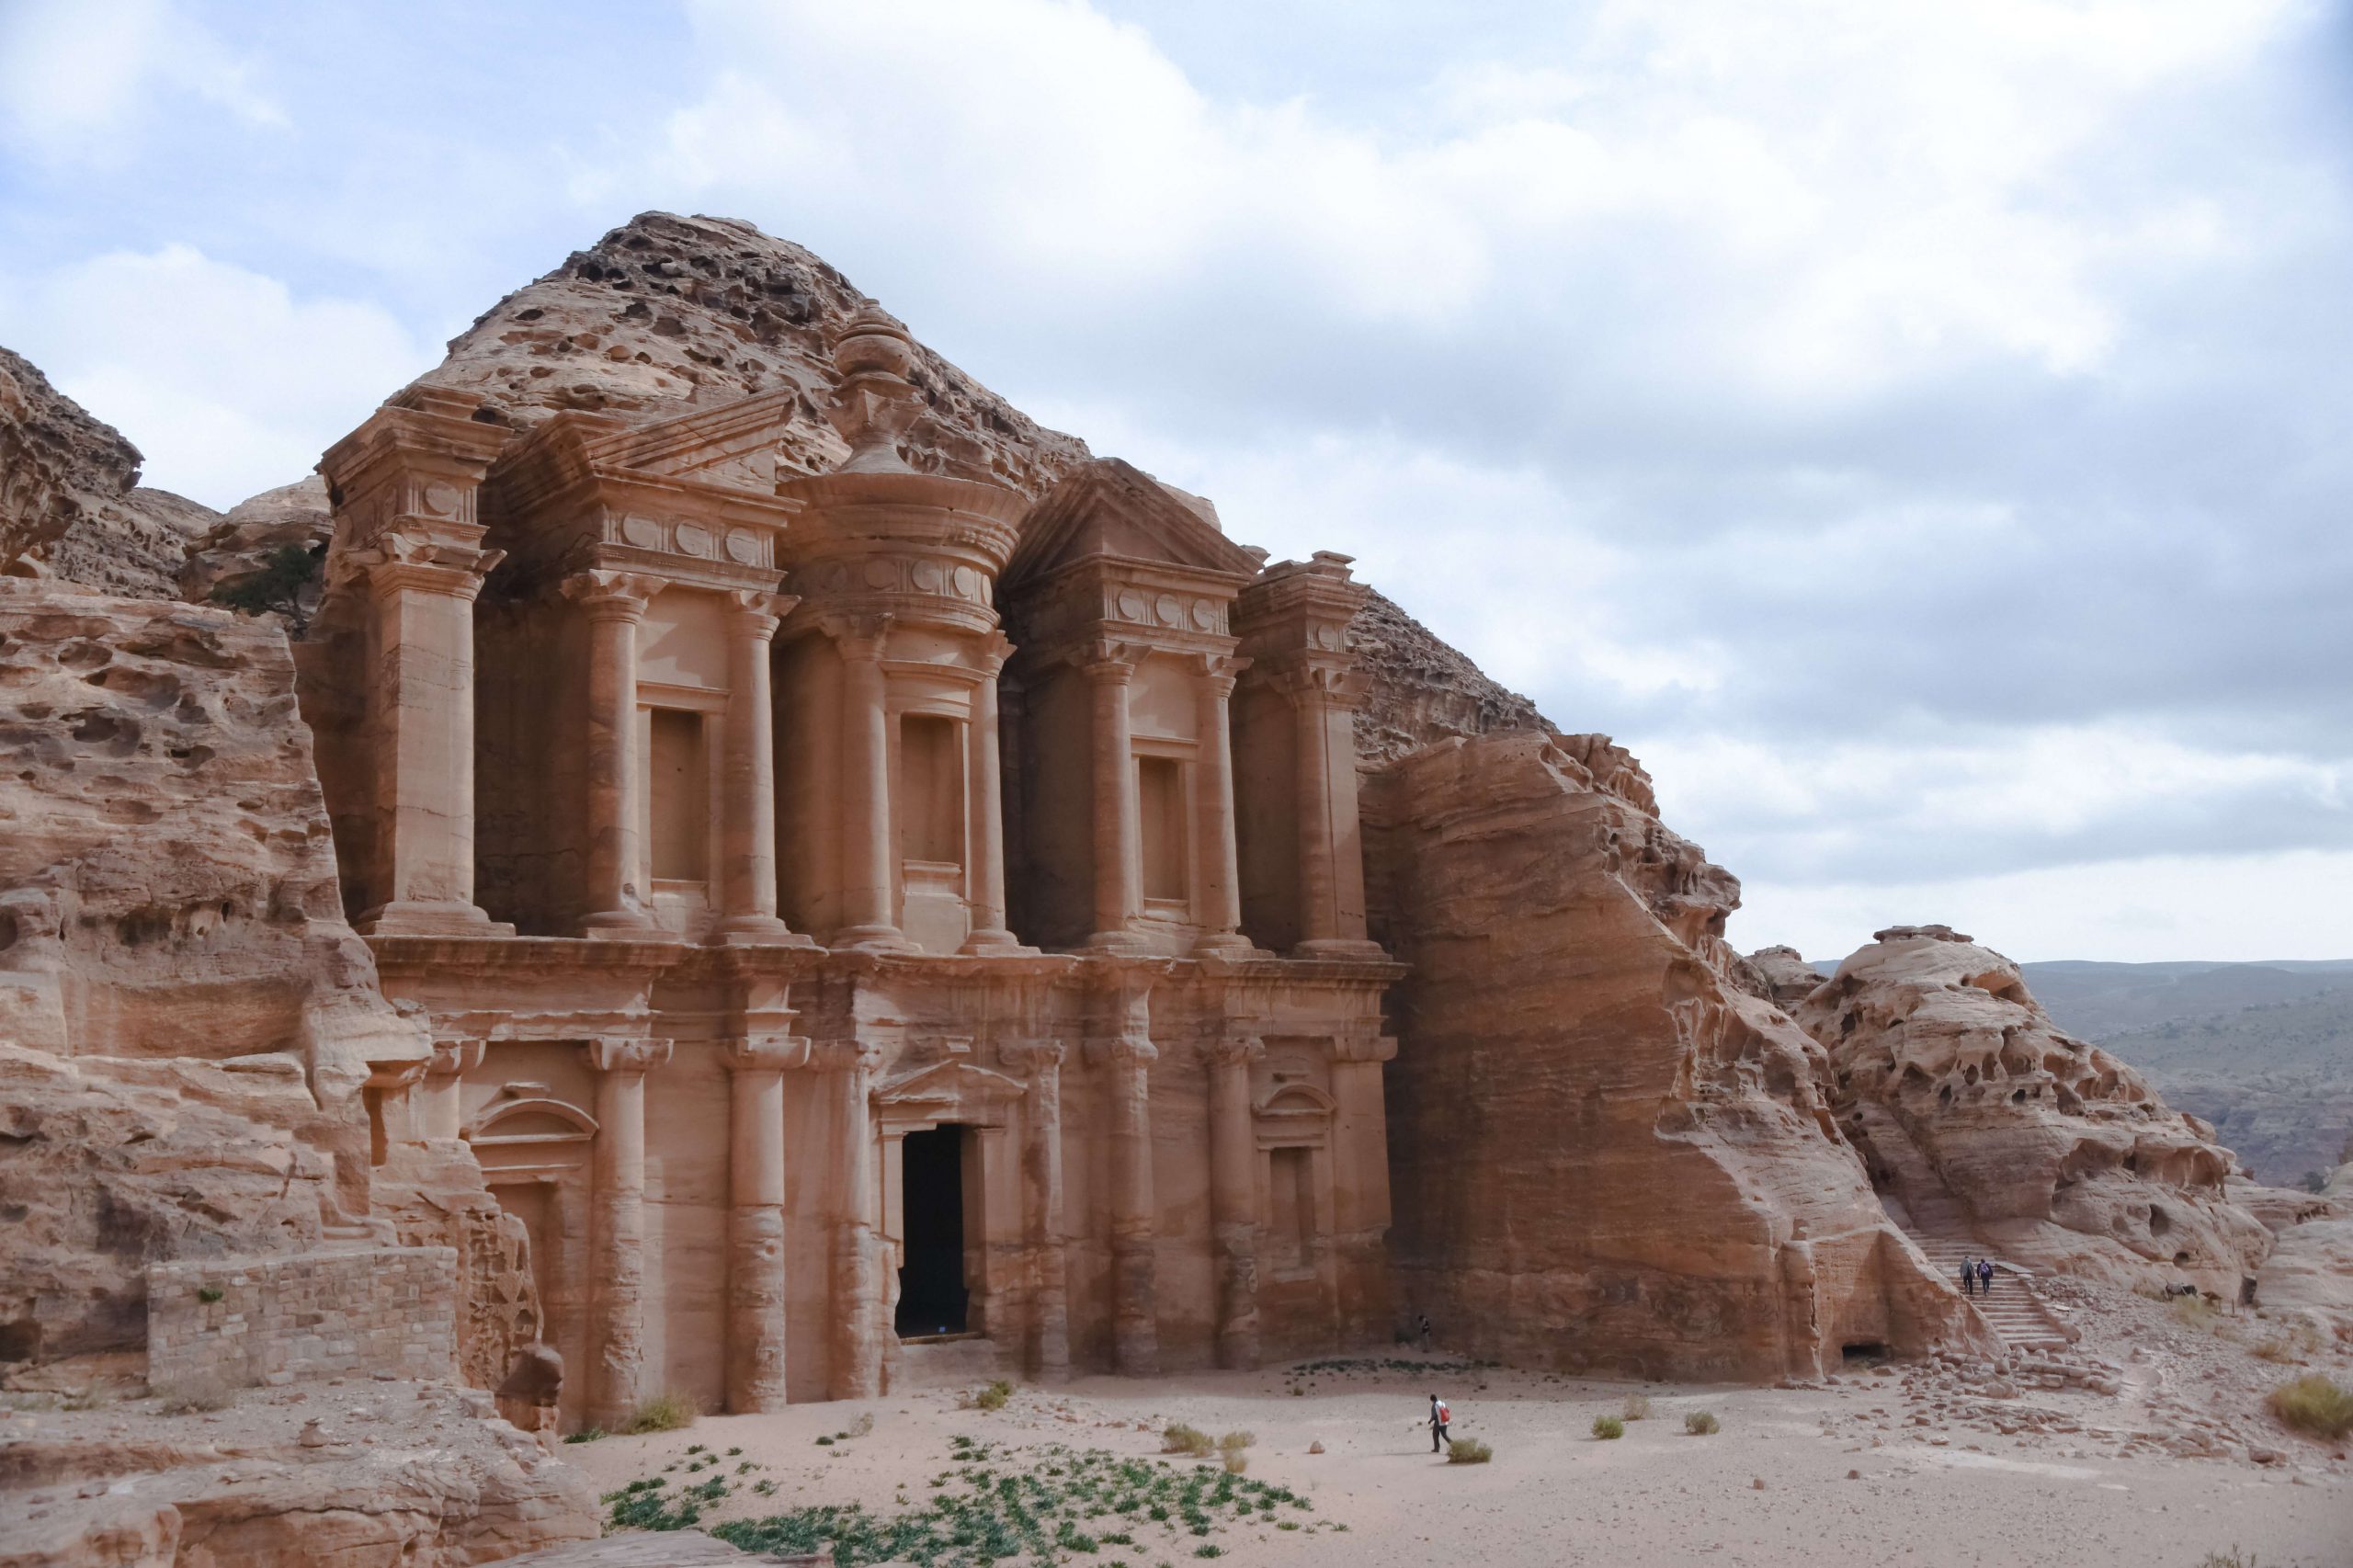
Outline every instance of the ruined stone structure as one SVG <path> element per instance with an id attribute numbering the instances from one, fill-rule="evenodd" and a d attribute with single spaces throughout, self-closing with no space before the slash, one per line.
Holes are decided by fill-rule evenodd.
<path id="1" fill-rule="evenodd" d="M 1205 506 L 1117 461 L 1075 461 L 1040 494 L 906 464 L 897 443 L 926 406 L 904 329 L 870 307 L 836 335 L 832 421 L 849 455 L 815 476 L 776 466 L 799 392 L 755 394 L 648 423 L 569 409 L 519 429 L 465 389 L 414 386 L 325 455 L 335 533 L 299 682 L 332 818 L 347 910 L 373 949 L 386 993 L 429 1020 L 433 1055 L 382 1096 L 387 1138 L 467 1139 L 503 1209 L 525 1225 L 548 1339 L 564 1357 L 566 1419 L 612 1421 L 662 1390 L 739 1412 L 883 1391 L 930 1342 L 976 1337 L 982 1358 L 1030 1375 L 1256 1363 L 1387 1333 L 1383 992 L 1401 971 L 1367 936 L 1352 722 L 1363 691 L 1347 631 L 1365 596 L 1340 555 L 1275 565 L 1223 537 Z"/>

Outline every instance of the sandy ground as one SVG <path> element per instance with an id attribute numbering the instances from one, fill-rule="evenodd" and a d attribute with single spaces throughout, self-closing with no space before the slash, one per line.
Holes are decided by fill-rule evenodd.
<path id="1" fill-rule="evenodd" d="M 1593 1417 L 1620 1410 L 1630 1386 L 1499 1371 L 1439 1375 L 1362 1371 L 1295 1379 L 1279 1369 L 1135 1382 L 1093 1378 L 1053 1390 L 1020 1389 L 1001 1412 L 960 1408 L 958 1389 L 923 1390 L 872 1402 L 802 1406 L 768 1416 L 706 1417 L 688 1431 L 565 1447 L 604 1492 L 703 1452 L 742 1449 L 721 1468 L 757 1464 L 704 1524 L 813 1504 L 858 1502 L 878 1512 L 921 1505 L 929 1478 L 953 1467 L 949 1439 L 959 1434 L 995 1445 L 1020 1464 L 1051 1464 L 1050 1444 L 1155 1457 L 1165 1422 L 1256 1432 L 1249 1475 L 1312 1494 L 1315 1517 L 1346 1525 L 1279 1533 L 1264 1524 L 1224 1526 L 1213 1539 L 1232 1563 L 1303 1568 L 1437 1563 L 2052 1564 L 2190 1568 L 2234 1544 L 2270 1568 L 2341 1568 L 2353 1563 L 2353 1476 L 2339 1450 L 2273 1432 L 2282 1460 L 2179 1458 L 2151 1448 L 2134 1398 L 2049 1391 L 2001 1402 L 1997 1416 L 1953 1396 L 1930 1368 L 1900 1367 L 1787 1390 L 1648 1387 L 1654 1413 L 1613 1442 L 1589 1436 Z M 1434 1460 L 1421 1415 L 1433 1385 L 1453 1404 L 1457 1434 L 1490 1442 L 1496 1460 L 1481 1468 Z M 1081 1562 L 1171 1563 L 1192 1558 L 1195 1541 L 1141 1535 L 1138 1551 L 1108 1547 Z M 1722 1419 L 1717 1436 L 1686 1436 L 1681 1417 L 1703 1407 Z M 872 1431 L 820 1448 L 816 1437 L 851 1430 L 870 1414 Z M 776 1483 L 765 1499 L 747 1489 L 758 1478 Z"/>

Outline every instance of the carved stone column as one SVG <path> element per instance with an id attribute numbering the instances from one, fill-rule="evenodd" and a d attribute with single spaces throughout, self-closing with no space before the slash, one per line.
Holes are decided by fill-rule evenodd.
<path id="1" fill-rule="evenodd" d="M 580 923 L 585 935 L 658 937 L 660 932 L 641 883 L 643 768 L 637 755 L 638 631 L 655 584 L 638 576 L 595 569 L 563 580 L 563 591 L 584 607 L 590 631 L 586 754 L 587 779 L 586 913 Z"/>
<path id="2" fill-rule="evenodd" d="M 834 1399 L 870 1398 L 882 1392 L 882 1283 L 875 1184 L 876 1152 L 870 1094 L 882 1057 L 879 1046 L 848 1040 L 825 1047 L 821 1064 L 835 1080 L 839 1199 L 835 1213 L 835 1319 L 828 1394 Z"/>
<path id="3" fill-rule="evenodd" d="M 592 1423 L 610 1426 L 621 1424 L 653 1391 L 648 1377 L 643 1320 L 648 1272 L 644 1254 L 644 1087 L 646 1072 L 669 1061 L 671 1040 L 608 1038 L 588 1043 L 588 1062 L 597 1072 L 596 1112 L 598 1127 L 594 1148 L 592 1213 L 591 1354 L 587 1415 Z"/>
<path id="4" fill-rule="evenodd" d="M 728 1229 L 728 1337 L 725 1369 L 726 1409 L 733 1415 L 782 1409 L 787 1401 L 787 1343 L 785 1231 L 784 1073 L 808 1062 L 809 1040 L 787 1035 L 733 1039 L 725 1043 L 724 1061 L 730 1071 L 730 1209 Z"/>
<path id="5" fill-rule="evenodd" d="M 1352 719 L 1365 679 L 1352 670 L 1311 664 L 1290 671 L 1284 684 L 1297 717 L 1297 767 L 1302 938 L 1297 951 L 1303 957 L 1380 957 L 1381 949 L 1367 938 L 1361 842 Z"/>
<path id="6" fill-rule="evenodd" d="M 1061 1092 L 1061 1067 L 1066 1052 L 1060 1040 L 1010 1041 L 1001 1049 L 1001 1062 L 1009 1070 L 1028 1073 L 1028 1093 L 1024 1108 L 1022 1164 L 1025 1179 L 1025 1235 L 1033 1264 L 1027 1361 L 1032 1375 L 1057 1381 L 1068 1376 L 1070 1369 L 1066 1242 L 1064 1233 Z"/>
<path id="7" fill-rule="evenodd" d="M 427 1140 L 456 1140 L 462 1135 L 462 1075 L 481 1065 L 487 1047 L 483 1040 L 436 1040 L 415 1097 L 418 1136 Z"/>
<path id="8" fill-rule="evenodd" d="M 1257 1152 L 1252 1103 L 1252 1064 L 1263 1055 L 1263 1044 L 1255 1035 L 1231 1033 L 1210 1041 L 1205 1051 L 1209 1072 L 1211 1209 L 1215 1267 L 1217 1355 L 1221 1368 L 1249 1368 L 1258 1365 L 1257 1270 Z"/>
<path id="9" fill-rule="evenodd" d="M 984 639 L 976 655 L 982 677 L 973 693 L 972 721 L 968 733 L 968 841 L 972 864 L 967 892 L 972 928 L 962 949 L 964 952 L 1028 951 L 1006 926 L 1005 846 L 1002 794 L 998 678 L 1012 647 L 1000 632 Z"/>
<path id="10" fill-rule="evenodd" d="M 1142 942 L 1130 929 L 1130 922 L 1141 914 L 1141 824 L 1129 699 L 1137 662 L 1117 644 L 1099 645 L 1082 667 L 1092 691 L 1093 833 L 1096 930 L 1085 946 L 1098 951 L 1136 951 Z"/>
<path id="11" fill-rule="evenodd" d="M 897 926 L 891 784 L 891 745 L 887 677 L 881 664 L 892 620 L 890 616 L 827 617 L 823 628 L 834 638 L 842 658 L 842 820 L 841 867 L 842 924 L 831 946 L 897 949 L 910 945 Z"/>
<path id="12" fill-rule="evenodd" d="M 1335 1041 L 1330 1086 L 1335 1103 L 1332 1129 L 1338 1328 L 1345 1342 L 1376 1336 L 1391 1324 L 1386 1237 L 1392 1221 L 1382 1064 L 1395 1056 L 1398 1041 L 1369 1027 L 1345 1034 Z"/>
<path id="13" fill-rule="evenodd" d="M 1117 1032 L 1096 1042 L 1097 1059 L 1106 1069 L 1110 1176 L 1111 1283 L 1115 1370 L 1125 1375 L 1152 1375 L 1157 1371 L 1156 1248 L 1157 1211 L 1154 1200 L 1149 1071 L 1158 1053 L 1149 1036 L 1148 986 L 1138 983 L 1122 994 Z"/>
<path id="14" fill-rule="evenodd" d="M 1198 914 L 1203 929 L 1195 948 L 1196 953 L 1246 955 L 1256 949 L 1239 931 L 1241 915 L 1234 792 L 1229 716 L 1230 701 L 1238 676 L 1250 661 L 1220 655 L 1203 655 L 1199 686 L 1197 798 L 1199 801 L 1198 867 L 1200 887 Z"/>
<path id="15" fill-rule="evenodd" d="M 771 641 L 781 618 L 798 600 L 772 594 L 741 591 L 730 594 L 726 620 L 730 677 L 724 763 L 720 939 L 732 943 L 768 943 L 790 940 L 793 934 L 778 915 L 777 836 L 770 661 Z"/>
<path id="16" fill-rule="evenodd" d="M 386 534 L 377 541 L 378 562 L 366 570 L 374 615 L 375 679 L 370 692 L 378 863 L 375 883 L 384 901 L 353 922 L 365 934 L 510 935 L 512 926 L 493 924 L 474 902 L 474 675 L 472 608 L 485 575 L 504 554 Z"/>

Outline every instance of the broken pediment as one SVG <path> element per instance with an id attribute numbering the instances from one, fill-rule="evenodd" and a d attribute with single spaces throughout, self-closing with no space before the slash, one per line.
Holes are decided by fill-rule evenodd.
<path id="1" fill-rule="evenodd" d="M 997 1108 L 1028 1093 L 1023 1081 L 961 1061 L 948 1061 L 926 1066 L 881 1084 L 874 1090 L 873 1100 L 878 1109 L 900 1108 L 915 1112 L 927 1119 L 955 1120 L 970 1119 L 966 1114 Z"/>
<path id="2" fill-rule="evenodd" d="M 1120 460 L 1095 460 L 1074 470 L 1035 505 L 1024 521 L 1022 540 L 1004 574 L 1006 585 L 1044 577 L 1071 564 L 1097 557 L 1145 562 L 1248 580 L 1258 572 L 1261 556 L 1233 542 L 1217 527 L 1205 501 L 1188 498 Z"/>

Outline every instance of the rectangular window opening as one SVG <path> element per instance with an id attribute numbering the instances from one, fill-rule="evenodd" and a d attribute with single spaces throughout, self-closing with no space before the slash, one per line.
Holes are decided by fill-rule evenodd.
<path id="1" fill-rule="evenodd" d="M 1186 860 L 1184 766 L 1175 758 L 1140 756 L 1137 766 L 1142 864 L 1142 893 L 1147 900 L 1183 901 L 1188 896 L 1189 887 Z"/>
<path id="2" fill-rule="evenodd" d="M 657 881 L 707 881 L 710 815 L 703 716 L 696 711 L 656 708 L 650 713 L 650 854 L 652 876 Z"/>

